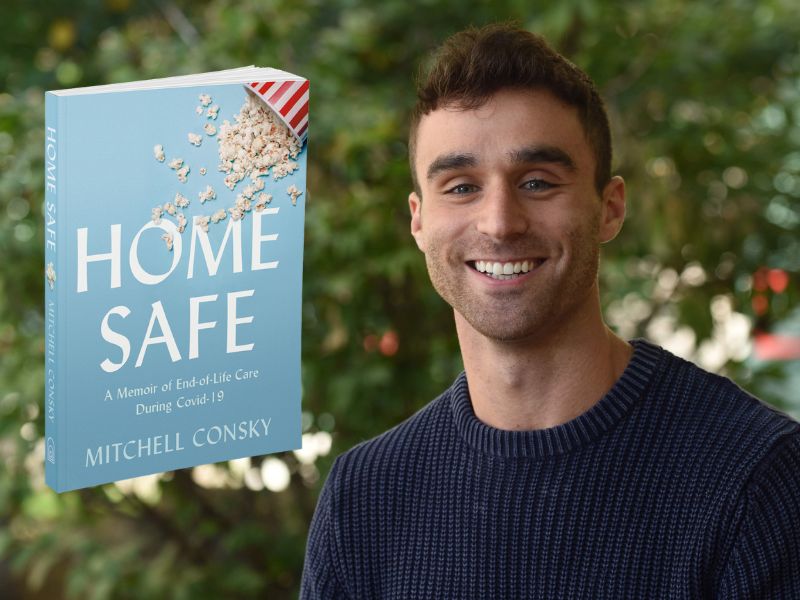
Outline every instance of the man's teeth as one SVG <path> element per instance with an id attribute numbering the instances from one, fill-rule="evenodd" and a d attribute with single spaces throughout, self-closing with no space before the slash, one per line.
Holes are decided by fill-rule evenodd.
<path id="1" fill-rule="evenodd" d="M 526 273 L 536 267 L 537 261 L 531 260 L 527 260 L 520 262 L 510 262 L 502 263 L 498 262 L 482 261 L 475 261 L 475 268 L 479 271 L 496 277 L 503 275 L 507 276 L 522 273 Z"/>

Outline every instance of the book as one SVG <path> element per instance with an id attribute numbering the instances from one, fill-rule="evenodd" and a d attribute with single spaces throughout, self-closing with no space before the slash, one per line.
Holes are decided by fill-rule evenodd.
<path id="1" fill-rule="evenodd" d="M 281 70 L 249 66 L 225 71 L 45 92 L 45 481 L 57 493 L 202 464 L 301 448 L 300 334 L 309 84 L 306 79 Z"/>

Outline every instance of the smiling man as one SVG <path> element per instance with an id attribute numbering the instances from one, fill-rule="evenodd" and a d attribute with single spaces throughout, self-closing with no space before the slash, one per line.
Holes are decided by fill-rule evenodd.
<path id="1" fill-rule="evenodd" d="M 611 143 L 605 108 L 590 79 L 537 36 L 503 24 L 460 32 L 446 41 L 419 90 L 408 143 L 415 190 L 409 195 L 412 235 L 425 258 L 433 287 L 452 308 L 465 369 L 447 390 L 401 424 L 337 457 L 322 491 L 310 529 L 301 598 L 594 598 L 800 598 L 800 425 L 722 377 L 707 372 L 642 339 L 622 340 L 603 323 L 597 279 L 600 245 L 616 237 L 625 217 L 625 186 L 621 178 L 611 176 Z"/>

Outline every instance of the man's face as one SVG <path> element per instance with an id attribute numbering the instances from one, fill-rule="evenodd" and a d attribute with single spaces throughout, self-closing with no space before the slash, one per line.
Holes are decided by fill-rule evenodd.
<path id="1" fill-rule="evenodd" d="M 409 195 L 412 234 L 424 254 L 434 288 L 474 330 L 491 339 L 509 341 L 527 339 L 553 333 L 567 322 L 579 321 L 598 305 L 596 280 L 600 244 L 615 237 L 624 219 L 624 182 L 614 177 L 599 196 L 594 185 L 594 158 L 574 108 L 560 102 L 547 91 L 501 90 L 475 111 L 442 107 L 422 117 L 417 134 L 415 166 L 424 202 L 413 192 Z"/>

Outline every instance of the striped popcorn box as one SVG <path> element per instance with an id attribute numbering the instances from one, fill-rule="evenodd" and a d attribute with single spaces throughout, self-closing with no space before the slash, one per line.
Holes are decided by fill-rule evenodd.
<path id="1" fill-rule="evenodd" d="M 250 82 L 249 88 L 261 98 L 281 119 L 303 145 L 307 139 L 308 121 L 309 84 L 307 79 L 298 77 L 288 80 Z"/>

